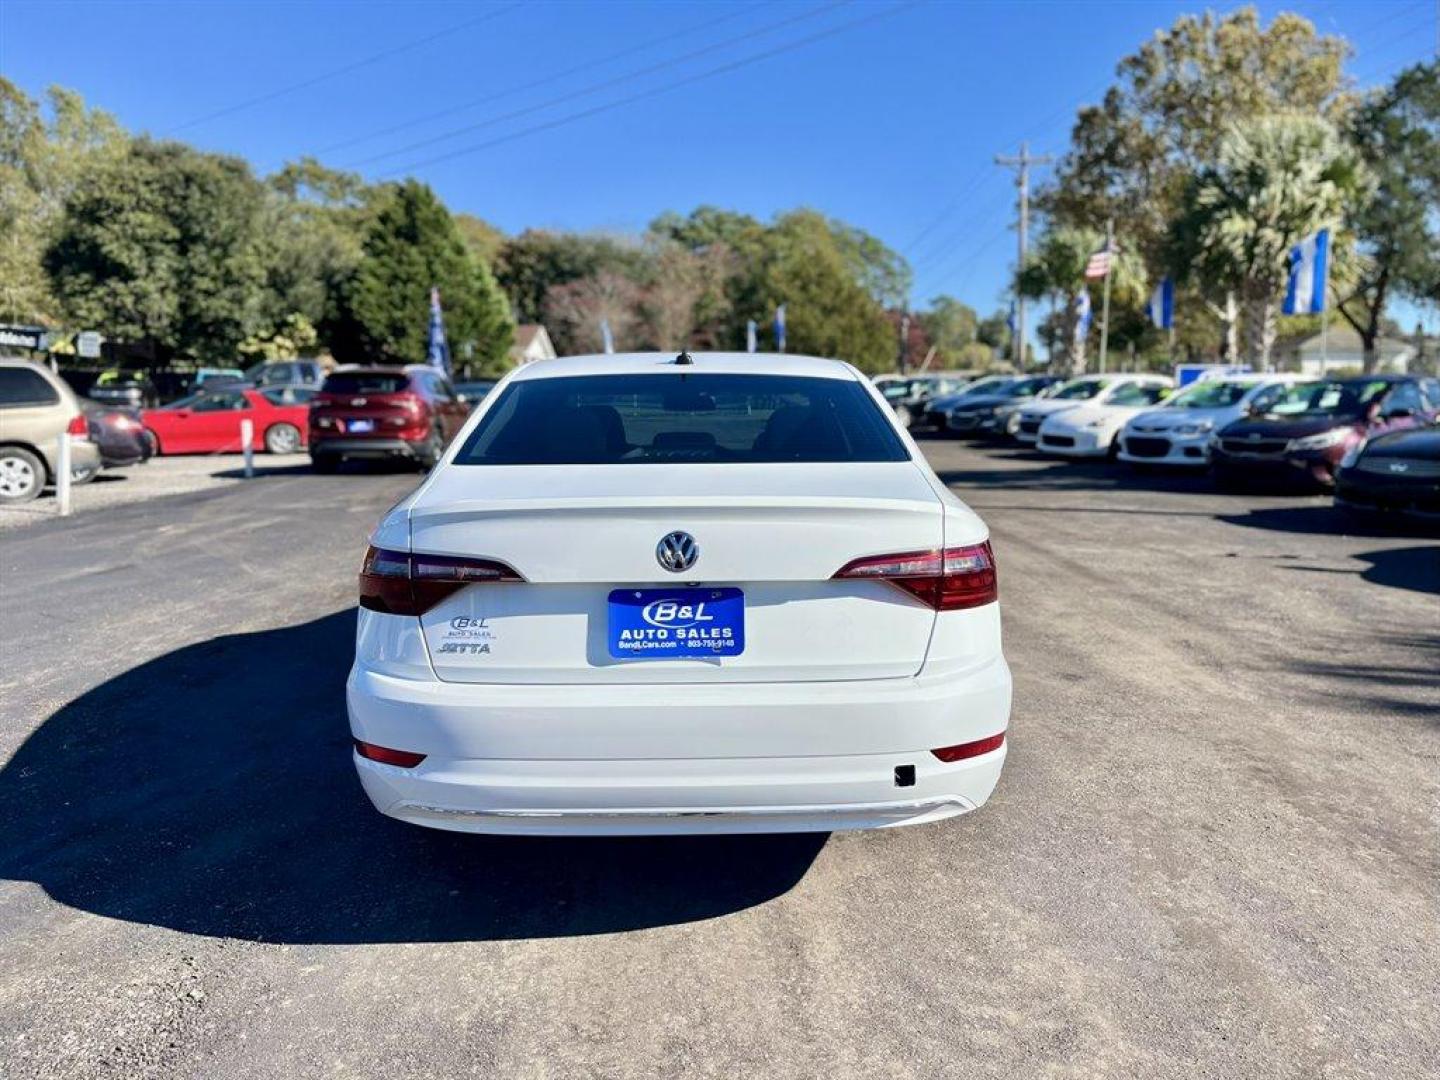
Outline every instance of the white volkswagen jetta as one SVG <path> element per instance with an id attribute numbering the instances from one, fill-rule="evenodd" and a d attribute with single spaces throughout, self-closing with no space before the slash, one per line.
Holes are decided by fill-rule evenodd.
<path id="1" fill-rule="evenodd" d="M 478 832 L 585 834 L 831 830 L 930 822 L 978 808 L 995 788 L 1005 756 L 1012 679 L 1002 654 L 996 571 L 986 526 L 942 485 L 868 380 L 846 363 L 807 357 L 736 354 L 565 357 L 520 367 L 498 385 L 421 486 L 387 514 L 372 536 L 361 574 L 356 659 L 346 687 L 356 766 L 367 793 L 380 811 L 415 824 Z"/>

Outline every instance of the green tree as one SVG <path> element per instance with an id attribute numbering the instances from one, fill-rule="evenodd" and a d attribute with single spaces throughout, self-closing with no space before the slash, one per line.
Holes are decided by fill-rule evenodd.
<path id="1" fill-rule="evenodd" d="M 264 211 L 263 246 L 265 285 L 257 340 L 290 341 L 297 317 L 316 331 L 319 341 L 328 345 L 338 332 L 343 294 L 362 260 L 362 241 L 374 194 L 355 174 L 336 172 L 307 157 L 289 165 L 267 179 L 268 195 Z"/>
<path id="2" fill-rule="evenodd" d="M 943 295 L 932 298 L 928 310 L 919 313 L 919 318 L 931 343 L 936 349 L 939 366 L 947 368 L 959 365 L 965 349 L 976 342 L 979 319 L 974 309 L 953 297 Z"/>
<path id="3" fill-rule="evenodd" d="M 123 156 L 84 173 L 67 201 L 61 222 L 43 260 L 50 283 L 72 325 L 97 328 L 113 339 L 153 342 L 161 358 L 186 357 L 209 362 L 231 362 L 240 342 L 258 326 L 265 275 L 262 236 L 265 191 L 242 160 L 199 152 L 181 144 L 140 138 L 131 142 Z"/>
<path id="4" fill-rule="evenodd" d="M 761 275 L 765 312 L 783 303 L 787 313 L 787 348 L 791 351 L 843 359 L 872 374 L 893 369 L 897 344 L 883 307 L 859 280 L 851 257 L 825 217 L 808 210 L 782 215 L 768 232 L 766 261 Z"/>
<path id="5" fill-rule="evenodd" d="M 447 336 L 454 355 L 490 372 L 504 367 L 515 328 L 505 299 L 488 269 L 471 257 L 449 213 L 428 186 L 412 179 L 383 190 L 364 232 L 362 261 L 344 291 L 336 354 L 338 359 L 422 363 L 426 356 L 430 288 L 439 287 L 445 313 Z"/>
<path id="6" fill-rule="evenodd" d="M 493 271 L 506 238 L 502 231 L 479 217 L 466 213 L 456 213 L 454 217 L 455 224 L 472 257 Z"/>
<path id="7" fill-rule="evenodd" d="M 55 86 L 48 91 L 46 111 L 8 80 L 0 76 L 0 239 L 0 315 L 13 321 L 54 324 L 63 317 L 42 262 L 51 242 L 67 201 L 86 172 L 98 168 L 124 154 L 128 138 L 110 114 L 87 108 L 79 95 Z"/>
<path id="8" fill-rule="evenodd" d="M 1215 166 L 1228 125 L 1281 112 L 1300 112 L 1342 123 L 1353 105 L 1342 69 L 1350 48 L 1343 38 L 1318 34 L 1310 21 L 1293 13 L 1280 13 L 1265 27 L 1252 6 L 1224 14 L 1184 15 L 1117 65 L 1117 80 L 1098 105 L 1081 109 L 1072 131 L 1070 148 L 1057 169 L 1054 181 L 1039 192 L 1036 207 L 1057 224 L 1103 229 L 1108 219 L 1123 226 L 1131 246 L 1153 267 L 1167 266 L 1169 224 L 1179 215 L 1191 177 L 1199 170 Z M 1176 308 L 1184 313 L 1186 338 L 1212 330 L 1219 337 L 1221 354 L 1233 358 L 1238 351 L 1239 298 L 1195 274 L 1181 274 L 1186 282 Z M 1209 318 L 1195 314 L 1203 306 Z"/>
<path id="9" fill-rule="evenodd" d="M 1188 189 L 1183 212 L 1173 227 L 1173 247 L 1186 271 L 1236 291 L 1244 307 L 1245 359 L 1268 369 L 1276 333 L 1276 322 L 1293 246 L 1323 227 L 1337 228 L 1346 205 L 1362 202 L 1368 176 L 1357 154 L 1341 141 L 1332 125 L 1318 117 L 1287 114 L 1234 125 L 1220 145 L 1217 164 L 1198 173 Z"/>
<path id="10" fill-rule="evenodd" d="M 608 270 L 633 279 L 638 277 L 644 258 L 637 244 L 626 245 L 610 236 L 564 233 L 530 229 L 506 240 L 501 247 L 495 266 L 495 276 L 510 301 L 516 317 L 521 322 L 540 322 L 543 316 L 548 289 Z"/>
<path id="11" fill-rule="evenodd" d="M 1080 332 L 1081 295 L 1089 290 L 1084 271 L 1090 256 L 1103 248 L 1105 238 L 1102 232 L 1080 227 L 1053 227 L 1044 234 L 1018 276 L 1018 288 L 1024 296 L 1034 299 L 1051 299 L 1056 307 L 1055 331 L 1064 369 L 1072 374 L 1082 374 L 1086 368 L 1086 336 Z M 1145 294 L 1146 278 L 1143 261 L 1135 254 L 1123 250 L 1113 257 L 1111 273 L 1111 299 L 1121 304 L 1134 301 Z M 1093 326 L 1098 334 L 1100 303 L 1098 287 L 1092 300 Z"/>
<path id="12" fill-rule="evenodd" d="M 1392 85 L 1362 103 L 1349 126 L 1349 135 L 1375 180 L 1375 195 L 1350 215 L 1365 263 L 1354 293 L 1339 305 L 1339 311 L 1362 337 L 1365 372 L 1373 372 L 1378 360 L 1377 343 L 1384 327 L 1385 308 L 1396 290 L 1422 300 L 1440 301 L 1440 60 L 1401 71 Z"/>

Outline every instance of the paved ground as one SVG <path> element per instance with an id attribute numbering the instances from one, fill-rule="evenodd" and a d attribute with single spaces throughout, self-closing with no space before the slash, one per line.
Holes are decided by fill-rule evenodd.
<path id="1" fill-rule="evenodd" d="M 1321 499 L 1215 495 L 1199 484 L 945 444 L 929 447 L 937 469 L 990 520 L 1001 565 L 1008 653 L 1017 679 L 1012 756 L 995 798 L 978 814 L 934 827 L 818 838 L 557 842 L 460 837 L 412 829 L 375 816 L 350 773 L 340 689 L 351 648 L 353 577 L 364 533 L 414 477 L 286 475 L 15 530 L 0 543 L 0 938 L 0 1074 L 18 1077 L 867 1077 L 1434 1077 L 1440 1064 L 1440 548 L 1435 539 L 1346 528 Z"/>
<path id="2" fill-rule="evenodd" d="M 141 465 L 103 471 L 90 483 L 72 488 L 72 516 L 111 510 L 118 506 L 149 501 L 162 496 L 189 493 L 227 486 L 243 479 L 243 456 L 239 454 L 161 456 Z M 39 498 L 23 504 L 0 506 L 0 531 L 58 518 L 58 508 L 53 489 L 47 489 Z M 284 455 L 255 454 L 254 460 L 257 471 L 263 474 L 308 469 L 308 454 Z"/>

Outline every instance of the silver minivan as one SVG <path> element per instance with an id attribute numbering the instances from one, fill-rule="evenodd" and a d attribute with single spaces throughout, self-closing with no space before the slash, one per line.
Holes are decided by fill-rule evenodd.
<path id="1" fill-rule="evenodd" d="M 69 437 L 73 478 L 81 482 L 97 474 L 101 465 L 99 449 L 89 438 L 88 424 L 76 396 L 67 384 L 47 368 L 25 360 L 0 358 L 0 505 L 25 502 L 35 498 L 55 478 L 61 435 Z"/>

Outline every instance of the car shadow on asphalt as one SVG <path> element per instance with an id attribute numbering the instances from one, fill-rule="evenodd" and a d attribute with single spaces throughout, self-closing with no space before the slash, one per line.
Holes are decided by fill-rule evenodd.
<path id="1" fill-rule="evenodd" d="M 336 473 L 325 475 L 356 476 L 403 473 L 423 474 L 414 463 L 403 459 L 370 461 L 346 461 L 341 463 Z M 321 475 L 316 473 L 309 461 L 276 465 L 265 464 L 262 459 L 257 459 L 252 474 L 257 477 L 279 477 Z M 242 479 L 246 477 L 243 467 L 233 467 L 220 470 L 211 474 L 214 478 L 229 479 Z"/>
<path id="2" fill-rule="evenodd" d="M 1134 468 L 1126 464 L 1101 459 L 1072 461 L 1048 458 L 1029 450 L 989 450 L 986 455 L 988 460 L 1023 463 L 1031 468 L 937 470 L 937 475 L 945 485 L 1031 490 L 1079 491 L 1086 490 L 1226 494 L 1215 487 L 1205 471 L 1156 468 Z"/>
<path id="3" fill-rule="evenodd" d="M 1440 523 L 1394 515 L 1354 514 L 1332 505 L 1313 505 L 1252 508 L 1243 514 L 1219 514 L 1217 520 L 1243 527 L 1306 535 L 1338 535 L 1363 538 L 1380 538 L 1418 536 L 1427 537 L 1440 536 Z"/>
<path id="4" fill-rule="evenodd" d="M 122 673 L 64 706 L 39 727 L 0 771 L 1 877 L 38 882 L 56 901 L 95 914 L 197 934 L 282 943 L 424 942 L 588 935 L 692 922 L 742 910 L 782 895 L 801 879 L 826 841 L 826 834 L 679 838 L 549 839 L 491 837 L 439 832 L 400 823 L 374 812 L 354 776 L 342 686 L 353 654 L 354 612 L 349 609 L 294 627 L 221 637 L 182 648 Z"/>

